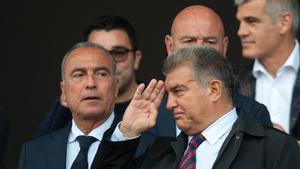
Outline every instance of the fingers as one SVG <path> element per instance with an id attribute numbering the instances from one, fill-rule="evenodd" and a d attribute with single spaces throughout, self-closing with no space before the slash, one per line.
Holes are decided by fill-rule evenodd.
<path id="1" fill-rule="evenodd" d="M 155 89 L 157 84 L 157 80 L 156 79 L 152 79 L 149 83 L 147 87 L 143 93 L 142 95 L 143 99 L 148 100 L 151 98 L 151 94 L 152 94 L 154 89 Z"/>
<path id="2" fill-rule="evenodd" d="M 157 109 L 161 103 L 163 97 L 165 92 L 165 88 L 163 86 L 162 88 L 154 101 L 154 105 L 155 105 Z"/>
<path id="3" fill-rule="evenodd" d="M 140 84 L 137 88 L 135 93 L 133 99 L 140 99 L 142 95 L 143 91 L 145 87 L 145 84 L 141 83 L 143 84 Z"/>
<path id="4" fill-rule="evenodd" d="M 163 89 L 164 91 L 164 85 L 163 81 L 159 80 L 156 85 L 152 93 L 151 92 L 150 101 L 153 102 L 157 99 L 157 98 L 161 92 Z"/>

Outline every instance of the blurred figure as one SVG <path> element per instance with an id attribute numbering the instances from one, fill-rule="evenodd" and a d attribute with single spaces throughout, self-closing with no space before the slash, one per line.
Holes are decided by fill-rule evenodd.
<path id="1" fill-rule="evenodd" d="M 299 83 L 300 78 L 299 67 L 299 44 L 296 38 L 299 22 L 299 12 L 297 0 L 234 0 L 238 8 L 236 16 L 240 23 L 238 34 L 241 40 L 242 49 L 242 53 L 245 58 L 255 59 L 253 63 L 239 70 L 238 88 L 238 92 L 254 99 L 261 103 L 265 104 L 270 112 L 271 119 L 274 125 L 274 127 L 292 135 L 300 141 L 300 87 Z"/>

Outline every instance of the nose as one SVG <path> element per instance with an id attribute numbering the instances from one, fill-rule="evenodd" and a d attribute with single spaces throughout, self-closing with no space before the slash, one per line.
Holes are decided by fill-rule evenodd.
<path id="1" fill-rule="evenodd" d="M 237 33 L 239 37 L 243 37 L 249 34 L 249 31 L 245 23 L 241 22 L 240 21 L 238 32 Z"/>
<path id="2" fill-rule="evenodd" d="M 204 39 L 202 38 L 197 38 L 196 45 L 203 46 L 201 45 L 205 45 Z"/>
<path id="3" fill-rule="evenodd" d="M 88 89 L 92 89 L 96 88 L 96 86 L 95 77 L 92 75 L 88 75 L 87 77 L 87 81 L 86 88 Z"/>
<path id="4" fill-rule="evenodd" d="M 173 95 L 169 93 L 166 107 L 168 108 L 166 109 L 172 110 L 176 107 L 177 103 L 176 102 L 176 98 L 175 100 L 174 96 L 171 96 Z"/>

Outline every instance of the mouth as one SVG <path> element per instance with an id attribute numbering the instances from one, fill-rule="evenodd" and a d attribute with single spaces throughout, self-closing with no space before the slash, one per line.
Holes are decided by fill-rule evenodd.
<path id="1" fill-rule="evenodd" d="M 82 101 L 96 101 L 100 100 L 100 98 L 96 96 L 87 96 L 83 98 Z"/>
<path id="2" fill-rule="evenodd" d="M 173 112 L 173 115 L 174 119 L 177 119 L 181 117 L 184 113 L 185 112 Z"/>
<path id="3" fill-rule="evenodd" d="M 249 41 L 243 40 L 245 41 L 241 41 L 241 45 L 243 46 L 247 46 L 255 43 L 253 42 L 255 41 Z"/>

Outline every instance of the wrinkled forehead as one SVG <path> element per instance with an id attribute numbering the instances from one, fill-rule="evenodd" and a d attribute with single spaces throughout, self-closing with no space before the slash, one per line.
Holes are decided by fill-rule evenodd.
<path id="1" fill-rule="evenodd" d="M 111 69 L 113 69 L 113 62 L 111 57 L 107 55 L 108 54 L 104 51 L 96 48 L 88 47 L 81 47 L 83 48 L 78 48 L 72 51 L 69 55 L 65 62 L 65 69 L 67 70 L 68 68 L 84 66 L 106 66 Z"/>

